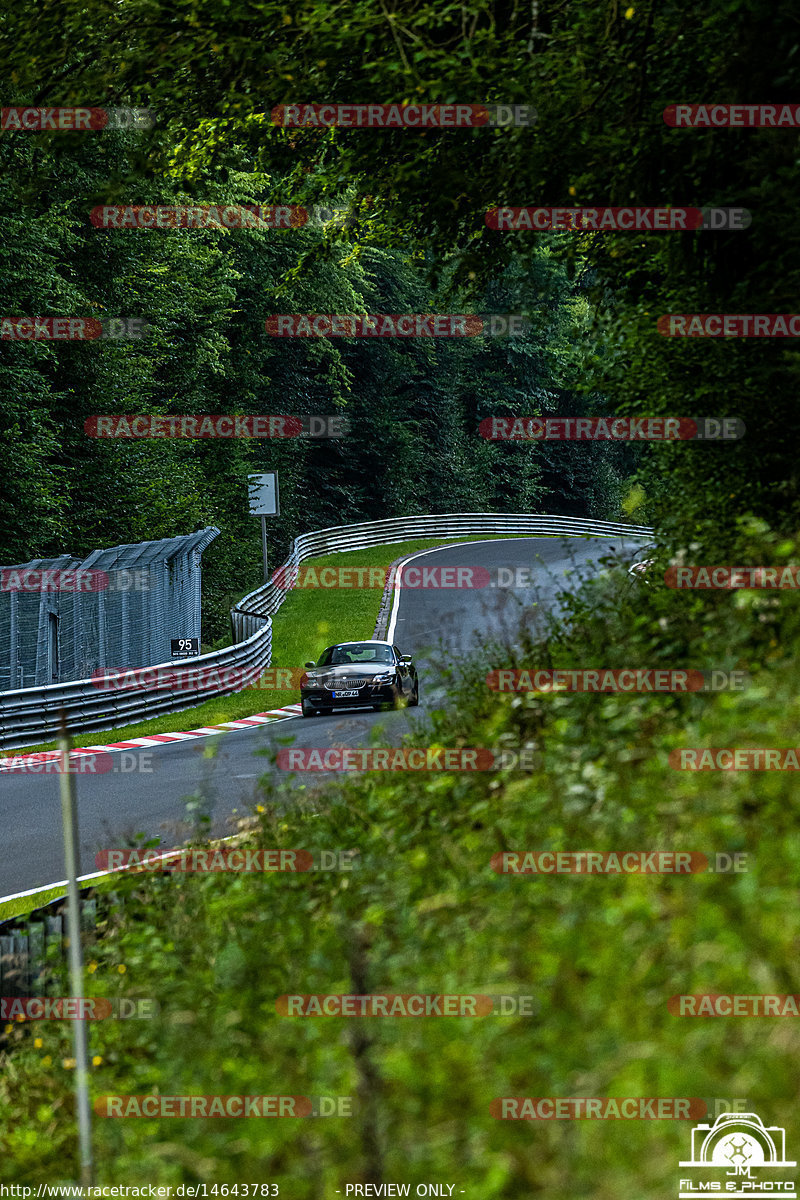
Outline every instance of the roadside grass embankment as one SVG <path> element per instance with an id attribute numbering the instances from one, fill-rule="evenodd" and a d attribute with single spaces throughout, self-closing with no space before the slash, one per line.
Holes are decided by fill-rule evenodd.
<path id="1" fill-rule="evenodd" d="M 548 1190 L 606 1200 L 636 1200 L 643 1191 L 629 1164 L 646 1162 L 650 1196 L 666 1194 L 689 1147 L 690 1120 L 498 1120 L 489 1105 L 496 1097 L 741 1097 L 770 1124 L 786 1125 L 795 1104 L 800 1028 L 796 1019 L 683 1018 L 670 997 L 703 994 L 759 996 L 800 993 L 795 951 L 800 938 L 800 840 L 796 819 L 800 771 L 677 771 L 668 758 L 677 747 L 794 746 L 800 709 L 796 685 L 800 608 L 793 593 L 677 593 L 662 585 L 664 562 L 652 567 L 649 586 L 630 587 L 623 571 L 594 582 L 571 600 L 568 624 L 524 648 L 526 666 L 746 670 L 743 690 L 685 694 L 497 694 L 468 678 L 449 707 L 432 714 L 425 741 L 448 746 L 533 746 L 534 769 L 468 773 L 377 772 L 328 784 L 324 797 L 299 794 L 287 809 L 276 786 L 265 778 L 251 846 L 312 851 L 359 851 L 349 868 L 266 874 L 147 875 L 124 880 L 125 907 L 87 947 L 95 993 L 157 998 L 161 1009 L 154 1019 L 92 1023 L 92 1096 L 283 1094 L 352 1097 L 351 1115 L 316 1121 L 97 1120 L 95 1129 L 99 1182 L 141 1178 L 157 1184 L 289 1177 L 302 1200 L 341 1189 L 379 1158 L 383 1178 L 428 1181 L 457 1173 L 487 1200 Z M 69 1029 L 55 1022 L 12 1028 L 7 1068 L 0 1077 L 0 1122 L 8 1132 L 0 1179 L 48 1180 L 75 1160 Z M 527 850 L 746 854 L 744 871 L 679 874 L 503 874 L 491 865 L 497 852 Z M 278 998 L 344 994 L 505 995 L 489 1016 L 371 1017 L 304 1015 Z M 730 561 L 771 562 L 779 551 L 771 543 L 733 548 Z M 13 1082 L 21 1076 L 28 1082 L 24 1104 Z"/>

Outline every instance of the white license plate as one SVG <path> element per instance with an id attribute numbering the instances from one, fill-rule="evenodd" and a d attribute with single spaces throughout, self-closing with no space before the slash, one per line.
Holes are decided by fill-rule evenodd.
<path id="1" fill-rule="evenodd" d="M 333 698 L 349 698 L 356 697 L 360 694 L 358 690 L 348 690 L 344 691 L 332 692 Z"/>

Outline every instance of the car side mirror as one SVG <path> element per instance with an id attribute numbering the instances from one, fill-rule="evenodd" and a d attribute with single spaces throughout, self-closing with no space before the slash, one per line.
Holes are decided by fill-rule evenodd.
<path id="1" fill-rule="evenodd" d="M 317 665 L 312 661 L 308 661 L 304 664 L 306 668 L 313 668 Z"/>
<path id="2" fill-rule="evenodd" d="M 412 656 L 408 654 L 400 655 L 400 661 L 406 663 L 412 662 Z"/>

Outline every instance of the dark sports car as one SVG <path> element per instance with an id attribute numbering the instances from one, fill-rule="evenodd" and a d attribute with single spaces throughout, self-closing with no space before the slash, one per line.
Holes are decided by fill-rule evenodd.
<path id="1" fill-rule="evenodd" d="M 417 705 L 419 701 L 419 685 L 417 672 L 410 655 L 402 654 L 398 648 L 387 641 L 372 640 L 337 644 L 326 648 L 317 663 L 306 662 L 306 671 L 300 680 L 302 715 L 309 718 L 319 712 L 326 714 L 336 709 L 371 707 L 378 710 L 386 706 Z"/>

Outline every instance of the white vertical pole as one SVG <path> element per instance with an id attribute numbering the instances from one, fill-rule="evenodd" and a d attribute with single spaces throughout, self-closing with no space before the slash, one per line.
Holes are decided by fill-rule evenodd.
<path id="1" fill-rule="evenodd" d="M 70 759 L 70 740 L 66 726 L 66 716 L 62 709 L 59 748 L 61 752 L 60 769 L 60 787 L 68 896 L 67 915 L 69 950 L 70 995 L 77 998 L 83 996 L 83 968 L 77 879 L 78 871 L 78 842 L 75 782 L 69 771 Z M 86 1021 L 76 1018 L 73 1023 L 73 1033 L 75 1057 L 75 1088 L 79 1135 L 80 1179 L 82 1188 L 91 1186 L 93 1173 L 91 1135 L 91 1113 L 89 1099 L 87 1042 Z"/>

